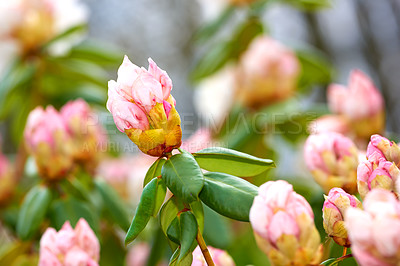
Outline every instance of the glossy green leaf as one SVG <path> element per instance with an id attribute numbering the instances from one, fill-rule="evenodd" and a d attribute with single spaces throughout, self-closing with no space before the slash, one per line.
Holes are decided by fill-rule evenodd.
<path id="1" fill-rule="evenodd" d="M 229 219 L 217 213 L 207 206 L 205 204 L 204 209 L 204 215 L 205 219 L 204 228 L 204 232 L 203 236 L 207 244 L 216 248 L 222 249 L 226 249 L 232 244 L 233 240 L 233 229 L 229 220 Z"/>
<path id="2" fill-rule="evenodd" d="M 157 186 L 157 178 L 155 178 L 149 182 L 143 190 L 136 212 L 129 229 L 125 238 L 125 243 L 126 245 L 133 241 L 146 226 L 148 222 L 154 211 L 155 205 L 156 194 Z"/>
<path id="3" fill-rule="evenodd" d="M 205 182 L 204 187 L 200 195 L 200 199 L 209 207 L 220 214 L 233 219 L 243 221 L 249 221 L 249 214 L 254 198 L 258 193 L 258 188 L 250 183 L 240 178 L 222 173 L 211 172 L 205 174 Z"/>
<path id="4" fill-rule="evenodd" d="M 169 264 L 169 266 L 191 266 L 192 264 L 193 257 L 191 253 L 188 254 L 184 259 L 179 262 L 178 263 L 178 259 L 180 252 L 180 248 L 178 247 L 175 251 L 171 257 Z"/>
<path id="5" fill-rule="evenodd" d="M 128 214 L 122 200 L 114 189 L 108 184 L 102 180 L 96 179 L 95 181 L 95 185 L 101 196 L 105 207 L 107 211 L 111 216 L 112 220 L 119 225 L 121 229 L 126 230 L 129 228 L 130 223 Z"/>
<path id="6" fill-rule="evenodd" d="M 200 166 L 202 168 L 209 171 L 221 172 L 238 176 L 248 177 L 257 175 L 275 166 L 274 162 L 272 160 L 255 157 L 244 153 L 229 149 L 225 148 L 217 147 L 212 147 L 201 150 L 193 154 L 193 155 Z"/>
<path id="7" fill-rule="evenodd" d="M 169 226 L 167 230 L 167 235 L 169 239 L 179 245 L 180 243 L 181 235 L 180 220 L 178 216 L 176 217 L 175 217 Z"/>
<path id="8" fill-rule="evenodd" d="M 167 237 L 167 230 L 172 221 L 173 221 L 179 212 L 185 208 L 183 203 L 177 197 L 173 196 L 162 206 L 159 217 L 161 229 Z M 202 203 L 199 201 L 195 201 L 189 204 L 189 205 L 195 216 L 199 226 L 201 232 L 203 232 L 204 224 L 204 215 Z"/>
<path id="9" fill-rule="evenodd" d="M 16 229 L 17 231 L 17 235 L 23 240 L 27 240 L 32 238 L 39 228 L 44 218 L 52 199 L 51 193 L 48 187 L 37 185 L 31 189 L 25 197 L 20 210 Z"/>
<path id="10" fill-rule="evenodd" d="M 148 182 L 149 182 L 155 177 L 157 177 L 161 175 L 161 171 L 162 167 L 166 161 L 164 158 L 159 158 L 152 164 L 148 170 L 144 179 L 143 186 L 144 187 L 146 186 Z"/>
<path id="11" fill-rule="evenodd" d="M 49 217 L 51 222 L 51 226 L 59 230 L 66 221 L 69 221 L 73 227 L 76 225 L 80 218 L 84 218 L 96 234 L 100 233 L 99 232 L 99 218 L 96 212 L 94 211 L 92 206 L 88 202 L 82 201 L 73 197 L 68 197 L 53 201 L 49 209 Z"/>
<path id="12" fill-rule="evenodd" d="M 188 211 L 180 214 L 179 220 L 180 222 L 180 248 L 181 246 L 180 253 L 178 258 L 178 262 L 181 262 L 191 250 L 194 241 L 195 241 L 198 230 L 198 225 L 196 219 L 196 218 L 192 212 Z"/>
<path id="13" fill-rule="evenodd" d="M 161 207 L 164 202 L 167 190 L 165 183 L 162 179 L 157 178 L 157 183 L 156 194 L 155 205 L 153 215 L 155 217 L 157 216 Z"/>
<path id="14" fill-rule="evenodd" d="M 184 202 L 189 203 L 194 201 L 198 199 L 198 195 L 203 187 L 203 176 L 200 168 L 196 161 L 190 153 L 184 152 L 184 153 L 175 155 L 165 162 L 162 168 L 162 177 L 166 184 L 173 194 L 182 199 Z"/>

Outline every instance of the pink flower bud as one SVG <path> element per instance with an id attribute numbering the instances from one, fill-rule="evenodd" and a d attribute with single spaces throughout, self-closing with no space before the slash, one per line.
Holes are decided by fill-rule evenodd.
<path id="1" fill-rule="evenodd" d="M 258 107 L 285 99 L 291 96 L 296 88 L 297 84 L 297 80 L 300 70 L 300 66 L 298 60 L 293 52 L 274 40 L 266 36 L 256 37 L 250 45 L 248 49 L 243 55 L 240 60 L 237 76 L 237 91 L 239 100 L 249 107 Z"/>
<path id="2" fill-rule="evenodd" d="M 342 246 L 350 247 L 350 241 L 348 240 L 347 231 L 344 224 L 344 217 L 346 210 L 350 207 L 354 207 L 361 208 L 361 202 L 354 196 L 347 193 L 341 188 L 334 188 L 330 190 L 330 191 L 328 196 L 325 196 L 325 201 L 323 207 L 323 225 L 326 232 L 336 243 Z"/>
<path id="3" fill-rule="evenodd" d="M 72 141 L 72 149 L 73 155 L 76 161 L 83 164 L 83 165 L 89 172 L 93 172 L 93 168 L 95 168 L 103 152 L 106 150 L 107 138 L 105 130 L 100 123 L 96 115 L 92 111 L 87 103 L 81 99 L 69 102 L 61 108 L 60 113 L 67 126 L 68 133 L 70 134 Z"/>
<path id="4" fill-rule="evenodd" d="M 235 264 L 232 258 L 226 251 L 215 248 L 208 246 L 207 248 L 209 251 L 215 266 L 235 266 Z M 206 262 L 199 246 L 197 246 L 192 255 L 193 255 L 193 259 L 192 264 L 191 266 L 207 266 Z"/>
<path id="5" fill-rule="evenodd" d="M 339 187 L 350 193 L 354 193 L 357 188 L 356 171 L 358 163 L 358 152 L 354 143 L 348 138 L 338 133 L 329 132 L 309 136 L 304 147 L 304 156 L 307 167 L 311 172 L 316 182 L 327 192 L 334 187 Z"/>
<path id="6" fill-rule="evenodd" d="M 320 236 L 314 224 L 314 216 L 311 207 L 305 199 L 300 195 L 293 191 L 292 186 L 285 181 L 280 180 L 278 181 L 270 181 L 264 184 L 259 187 L 259 194 L 255 198 L 250 211 L 250 220 L 258 245 L 269 257 L 273 265 L 307 265 L 319 262 L 322 254 L 322 247 L 320 244 Z"/>
<path id="7" fill-rule="evenodd" d="M 334 132 L 339 133 L 344 135 L 348 135 L 350 132 L 350 128 L 349 121 L 345 118 L 347 117 L 336 115 L 325 115 L 323 116 L 322 116 L 310 123 L 309 130 L 311 134 L 317 134 L 321 133 Z"/>
<path id="8" fill-rule="evenodd" d="M 67 131 L 67 128 L 62 118 L 56 110 L 52 106 L 48 106 L 45 110 L 41 107 L 38 107 L 31 112 L 28 117 L 24 133 L 25 141 L 28 150 L 35 159 L 39 172 L 43 178 L 52 179 L 59 179 L 65 177 L 71 168 L 72 166 L 73 160 L 70 148 L 71 139 Z"/>
<path id="9" fill-rule="evenodd" d="M 384 129 L 384 102 L 382 96 L 368 76 L 367 76 L 359 70 L 353 70 L 350 75 L 348 87 L 336 84 L 330 85 L 327 92 L 329 107 L 333 113 L 347 116 L 351 120 L 351 124 L 357 136 L 362 138 L 366 138 L 375 133 L 381 133 Z"/>
<path id="10" fill-rule="evenodd" d="M 58 265 L 67 265 L 74 266 L 78 265 L 87 266 L 98 266 L 100 245 L 92 230 L 84 219 L 82 217 L 77 223 L 75 231 L 67 220 L 59 232 L 52 228 L 48 228 L 40 240 L 40 249 L 39 266 Z"/>
<path id="11" fill-rule="evenodd" d="M 395 192 L 398 192 L 396 184 L 400 176 L 400 171 L 397 166 L 393 163 L 385 160 L 379 152 L 373 152 L 368 158 L 368 160 L 360 163 L 357 169 L 357 176 L 358 190 L 363 199 L 369 191 L 375 188 L 380 188 Z"/>
<path id="12" fill-rule="evenodd" d="M 392 193 L 388 191 L 380 189 L 375 189 L 366 195 L 363 205 L 365 210 L 354 208 L 349 208 L 346 213 L 345 222 L 349 238 L 352 244 L 352 252 L 359 264 L 367 266 L 374 265 L 397 265 L 400 260 L 400 242 L 398 237 L 400 230 L 400 203 Z"/>
<path id="13" fill-rule="evenodd" d="M 117 81 L 110 81 L 108 95 L 107 108 L 113 116 L 115 124 L 121 132 L 125 132 L 132 141 L 146 154 L 159 157 L 166 153 L 170 152 L 181 145 L 182 132 L 180 126 L 180 118 L 175 108 L 175 100 L 170 94 L 172 87 L 172 82 L 166 72 L 162 70 L 149 58 L 149 69 L 140 68 L 129 61 L 128 57 L 125 57 L 123 62 L 118 71 L 118 77 Z"/>
<path id="14" fill-rule="evenodd" d="M 387 160 L 393 162 L 398 166 L 400 166 L 400 147 L 395 143 L 379 135 L 371 135 L 371 140 L 368 145 L 367 152 L 367 158 L 371 157 L 374 153 L 376 153 L 383 157 Z"/>

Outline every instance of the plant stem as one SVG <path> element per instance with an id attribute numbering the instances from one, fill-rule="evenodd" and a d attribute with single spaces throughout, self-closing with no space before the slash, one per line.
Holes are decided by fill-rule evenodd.
<path id="1" fill-rule="evenodd" d="M 347 247 L 343 247 L 343 255 L 341 256 L 345 256 L 347 253 Z"/>
<path id="2" fill-rule="evenodd" d="M 336 263 L 337 263 L 344 260 L 345 259 L 352 257 L 354 256 L 351 254 L 349 254 L 338 258 L 337 257 Z"/>
<path id="3" fill-rule="evenodd" d="M 208 250 L 204 240 L 199 229 L 197 234 L 196 239 L 202 252 L 208 266 L 215 266 L 215 265 L 211 257 L 209 250 Z"/>

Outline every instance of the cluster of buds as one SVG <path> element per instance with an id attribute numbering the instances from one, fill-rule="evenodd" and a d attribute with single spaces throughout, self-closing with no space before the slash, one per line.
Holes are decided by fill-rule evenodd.
<path id="1" fill-rule="evenodd" d="M 338 133 L 329 132 L 309 136 L 304 147 L 304 156 L 306 164 L 316 181 L 324 190 L 327 194 L 331 188 L 337 187 L 342 188 L 351 195 L 357 191 L 357 178 L 358 152 L 354 143 L 348 138 Z"/>
<path id="2" fill-rule="evenodd" d="M 332 112 L 336 114 L 345 116 L 350 122 L 349 124 L 357 137 L 363 139 L 369 138 L 373 134 L 380 133 L 384 130 L 385 124 L 385 120 L 384 103 L 383 98 L 375 86 L 370 78 L 358 70 L 353 70 L 350 75 L 348 87 L 336 84 L 330 85 L 327 92 L 329 106 Z"/>
<path id="3" fill-rule="evenodd" d="M 176 102 L 170 93 L 172 88 L 172 82 L 167 73 L 158 67 L 155 62 L 149 59 L 149 69 L 140 68 L 132 63 L 126 56 L 118 71 L 118 77 L 117 81 L 109 81 L 107 108 L 113 116 L 115 124 L 121 132 L 125 132 L 130 139 L 136 144 L 141 151 L 149 155 L 159 157 L 172 152 L 173 149 L 180 147 L 182 138 L 181 121 L 178 113 L 175 108 Z"/>
<path id="4" fill-rule="evenodd" d="M 72 140 L 72 154 L 76 162 L 82 164 L 88 172 L 93 172 L 103 154 L 101 151 L 105 151 L 106 149 L 107 141 L 106 132 L 99 122 L 97 118 L 92 111 L 88 103 L 81 99 L 76 99 L 78 100 L 68 102 L 67 104 L 62 107 L 60 113 L 66 124 L 68 132 Z"/>
<path id="5" fill-rule="evenodd" d="M 322 254 L 322 245 L 320 245 L 320 237 L 314 223 L 314 216 L 310 205 L 302 196 L 293 191 L 293 187 L 285 181 L 281 180 L 277 181 L 270 181 L 260 186 L 258 196 L 255 197 L 253 204 L 250 210 L 250 221 L 253 228 L 258 246 L 268 255 L 272 265 L 306 265 L 315 264 L 320 261 Z"/>
<path id="6" fill-rule="evenodd" d="M 4 155 L 0 153 L 0 205 L 6 204 L 10 199 L 12 195 L 15 184 L 15 180 L 13 174 L 12 168 L 9 161 L 8 160 Z"/>
<path id="7" fill-rule="evenodd" d="M 256 38 L 250 45 L 248 49 L 240 59 L 237 76 L 237 98 L 246 106 L 257 108 L 268 104 L 286 99 L 292 95 L 297 87 L 297 82 L 300 71 L 300 65 L 296 56 L 293 52 L 274 40 L 266 36 L 262 36 Z"/>
<path id="8" fill-rule="evenodd" d="M 19 47 L 25 53 L 35 49 L 56 36 L 70 28 L 85 23 L 88 16 L 87 8 L 78 0 L 67 0 L 63 1 L 53 0 L 14 0 L 12 1 L 3 1 L 0 4 L 0 22 L 2 26 L 0 33 L 0 40 L 12 43 Z"/>
<path id="9" fill-rule="evenodd" d="M 347 193 L 341 188 L 332 188 L 327 196 L 325 196 L 325 201 L 323 205 L 323 226 L 327 234 L 338 244 L 345 247 L 350 247 L 350 243 L 344 221 L 345 219 L 346 210 L 350 207 L 358 208 L 362 208 L 361 202 L 354 196 Z"/>
<path id="10" fill-rule="evenodd" d="M 386 190 L 380 189 L 374 189 L 366 196 L 363 202 L 364 211 L 358 208 L 349 208 L 346 213 L 345 222 L 349 238 L 352 244 L 352 253 L 355 257 L 358 263 L 363 266 L 377 265 L 398 265 L 400 260 L 400 243 L 399 239 L 400 225 L 400 203 L 392 193 Z"/>
<path id="11" fill-rule="evenodd" d="M 216 266 L 235 266 L 235 264 L 232 258 L 226 251 L 215 248 L 208 246 L 207 248 L 210 254 L 215 265 Z M 191 265 L 194 266 L 206 266 L 207 264 L 205 260 L 201 250 L 199 246 L 197 246 L 197 247 L 193 252 L 193 261 Z"/>
<path id="12" fill-rule="evenodd" d="M 39 174 L 43 177 L 50 180 L 54 180 L 62 178 L 70 171 L 73 165 L 73 158 L 71 155 L 71 139 L 67 131 L 67 128 L 64 121 L 59 113 L 51 106 L 49 106 L 45 109 L 38 107 L 29 114 L 24 133 L 25 141 L 28 151 L 34 156 Z"/>
<path id="13" fill-rule="evenodd" d="M 82 217 L 73 230 L 68 220 L 58 232 L 53 228 L 48 228 L 43 235 L 40 241 L 40 247 L 39 266 L 58 265 L 77 265 L 98 266 L 98 263 L 100 254 L 100 245 L 96 236 L 86 221 Z"/>
<path id="14" fill-rule="evenodd" d="M 369 191 L 375 188 L 380 188 L 399 193 L 398 182 L 400 175 L 400 171 L 398 167 L 400 162 L 400 148 L 393 142 L 391 142 L 387 139 L 378 135 L 373 135 L 367 149 L 367 153 L 366 154 L 367 160 L 360 163 L 357 170 L 357 178 L 358 190 L 362 198 L 365 197 Z"/>
<path id="15" fill-rule="evenodd" d="M 93 171 L 99 159 L 99 151 L 103 150 L 106 144 L 106 137 L 104 129 L 97 123 L 92 123 L 89 117 L 93 117 L 87 103 L 82 100 L 70 101 L 59 113 L 51 105 L 45 109 L 38 107 L 29 114 L 24 133 L 25 141 L 28 151 L 32 154 L 35 159 L 39 174 L 43 177 L 49 180 L 56 180 L 65 177 L 72 168 L 75 163 L 80 163 L 89 171 Z"/>

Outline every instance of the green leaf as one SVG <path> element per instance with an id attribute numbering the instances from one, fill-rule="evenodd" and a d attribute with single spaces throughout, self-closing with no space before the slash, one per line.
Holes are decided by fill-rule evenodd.
<path id="1" fill-rule="evenodd" d="M 310 49 L 297 50 L 296 55 L 301 65 L 301 73 L 298 85 L 300 89 L 305 91 L 314 85 L 325 85 L 330 83 L 332 79 L 333 71 L 333 67 L 324 54 L 317 50 L 309 48 Z"/>
<path id="2" fill-rule="evenodd" d="M 195 241 L 198 230 L 198 225 L 196 219 L 196 218 L 192 212 L 188 211 L 180 214 L 179 221 L 180 219 L 180 248 L 181 246 L 180 253 L 178 258 L 178 262 L 181 262 L 191 250 L 194 241 Z"/>
<path id="3" fill-rule="evenodd" d="M 220 69 L 231 59 L 233 52 L 235 48 L 231 42 L 222 42 L 216 44 L 208 49 L 207 53 L 203 56 L 201 58 L 196 65 L 191 74 L 190 77 L 193 82 L 197 82 L 201 79 L 206 77 L 216 72 Z"/>
<path id="4" fill-rule="evenodd" d="M 167 235 L 169 239 L 179 245 L 180 244 L 181 234 L 180 221 L 178 216 L 172 220 L 172 221 L 167 230 Z"/>
<path id="5" fill-rule="evenodd" d="M 162 167 L 166 161 L 165 159 L 161 158 L 159 158 L 152 164 L 148 170 L 144 179 L 143 186 L 144 187 L 146 186 L 148 182 L 149 182 L 155 177 L 157 177 L 161 175 L 161 171 Z"/>
<path id="6" fill-rule="evenodd" d="M 155 201 L 155 205 L 153 215 L 155 217 L 157 216 L 159 211 L 161 207 L 164 202 L 167 190 L 165 183 L 163 180 L 164 179 L 157 179 L 156 197 Z"/>
<path id="7" fill-rule="evenodd" d="M 45 49 L 49 47 L 56 42 L 64 38 L 66 38 L 77 33 L 81 33 L 87 30 L 87 28 L 86 24 L 81 24 L 70 28 L 58 35 L 53 38 L 47 42 L 41 47 L 44 49 Z"/>
<path id="8" fill-rule="evenodd" d="M 155 206 L 155 202 L 157 187 L 157 178 L 155 178 L 147 184 L 143 190 L 136 212 L 129 229 L 125 238 L 125 243 L 126 245 L 133 241 L 146 226 L 148 222 L 154 211 Z"/>
<path id="9" fill-rule="evenodd" d="M 19 213 L 17 225 L 16 229 L 18 237 L 23 240 L 27 240 L 32 238 L 39 228 L 44 218 L 48 208 L 51 202 L 52 198 L 49 188 L 43 186 L 37 185 L 30 190 L 24 199 Z"/>
<path id="10" fill-rule="evenodd" d="M 258 193 L 258 188 L 250 183 L 240 178 L 222 173 L 211 172 L 205 174 L 205 183 L 203 189 L 200 194 L 200 199 L 209 207 L 220 214 L 233 219 L 243 221 L 249 221 L 249 214 L 254 198 Z"/>
<path id="11" fill-rule="evenodd" d="M 276 166 L 272 160 L 258 158 L 244 153 L 229 149 L 225 148 L 217 147 L 212 147 L 201 150 L 193 154 L 193 155 L 200 166 L 202 168 L 209 171 L 222 172 L 238 176 L 248 177 L 257 175 L 266 171 L 271 168 Z"/>
<path id="12" fill-rule="evenodd" d="M 233 238 L 233 230 L 228 218 L 222 216 L 211 209 L 205 205 L 204 208 L 205 223 L 204 226 L 204 232 L 203 236 L 207 244 L 216 248 L 226 249 L 232 244 Z"/>
<path id="13" fill-rule="evenodd" d="M 168 228 L 171 223 L 175 218 L 179 212 L 185 208 L 184 204 L 175 196 L 173 196 L 162 206 L 159 217 L 161 229 L 167 237 L 167 232 Z M 204 223 L 204 216 L 202 203 L 199 201 L 195 201 L 189 204 L 190 209 L 191 209 L 196 217 L 201 232 L 203 231 Z"/>
<path id="14" fill-rule="evenodd" d="M 198 199 L 198 195 L 203 187 L 203 176 L 200 168 L 196 161 L 191 154 L 185 152 L 173 156 L 168 160 L 165 163 L 162 168 L 162 176 L 167 186 L 171 191 L 175 195 L 180 198 L 185 202 L 188 203 L 192 202 Z"/>
<path id="15" fill-rule="evenodd" d="M 90 41 L 85 41 L 77 45 L 72 48 L 67 56 L 70 58 L 80 59 L 82 60 L 89 61 L 98 65 L 113 65 L 120 64 L 124 55 L 117 51 L 119 50 L 114 47 L 108 47 L 103 43 L 99 44 L 98 42 Z"/>
<path id="16" fill-rule="evenodd" d="M 231 5 L 228 5 L 218 18 L 206 25 L 197 32 L 195 37 L 196 41 L 200 42 L 205 41 L 211 38 L 212 37 L 227 23 L 234 13 L 235 9 L 236 10 L 235 6 Z"/>
<path id="17" fill-rule="evenodd" d="M 240 25 L 236 31 L 235 36 L 233 36 L 232 41 L 234 45 L 234 51 L 232 55 L 233 58 L 238 59 L 240 56 L 247 48 L 253 39 L 260 34 L 263 33 L 264 29 L 263 25 L 259 19 L 258 17 L 250 17 L 249 19 L 245 21 L 242 25 Z"/>
<path id="18" fill-rule="evenodd" d="M 329 0 L 284 0 L 282 1 L 290 4 L 298 8 L 305 10 L 312 11 L 320 9 L 325 8 L 331 7 L 331 1 Z"/>
<path id="19" fill-rule="evenodd" d="M 110 215 L 113 221 L 119 225 L 121 229 L 126 230 L 128 229 L 130 224 L 127 212 L 123 202 L 115 190 L 102 180 L 96 179 L 95 181 L 95 185 L 97 189 L 102 197 L 105 207 Z"/>
<path id="20" fill-rule="evenodd" d="M 86 202 L 77 199 L 73 197 L 69 197 L 65 198 L 56 200 L 51 204 L 49 212 L 49 219 L 50 217 L 52 227 L 56 228 L 58 231 L 66 221 L 70 222 L 72 226 L 76 225 L 80 218 L 84 218 L 96 234 L 100 233 L 99 232 L 99 218 L 97 214 L 93 209 L 91 205 Z"/>
<path id="21" fill-rule="evenodd" d="M 192 264 L 193 257 L 191 253 L 188 254 L 184 259 L 179 262 L 178 263 L 178 259 L 180 252 L 180 248 L 177 248 L 171 257 L 169 264 L 169 266 L 191 266 Z"/>
<path id="22" fill-rule="evenodd" d="M 331 258 L 329 259 L 328 259 L 322 262 L 320 265 L 335 265 L 333 264 L 337 263 L 336 260 L 336 258 Z"/>

